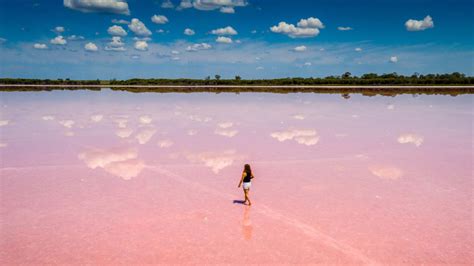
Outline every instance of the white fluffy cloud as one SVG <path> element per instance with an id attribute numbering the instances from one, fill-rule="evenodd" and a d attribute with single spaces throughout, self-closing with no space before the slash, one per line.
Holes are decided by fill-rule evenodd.
<path id="1" fill-rule="evenodd" d="M 97 45 L 91 42 L 90 42 L 86 44 L 85 44 L 84 48 L 85 50 L 90 52 L 94 52 L 98 51 L 98 49 Z"/>
<path id="2" fill-rule="evenodd" d="M 119 36 L 123 37 L 127 35 L 127 33 L 123 28 L 123 27 L 116 25 L 112 25 L 114 26 L 109 27 L 107 31 L 109 35 L 115 36 Z"/>
<path id="3" fill-rule="evenodd" d="M 67 37 L 67 40 L 74 41 L 84 40 L 85 39 L 84 36 L 76 35 L 71 35 Z"/>
<path id="4" fill-rule="evenodd" d="M 398 61 L 398 57 L 396 56 L 391 56 L 389 60 L 391 63 L 397 63 Z"/>
<path id="5" fill-rule="evenodd" d="M 434 23 L 431 17 L 432 16 L 427 15 L 423 20 L 419 20 L 409 19 L 409 20 L 405 22 L 405 26 L 408 31 L 422 31 L 434 27 Z"/>
<path id="6" fill-rule="evenodd" d="M 65 40 L 64 37 L 60 35 L 61 36 L 58 36 L 50 40 L 50 43 L 56 45 L 63 45 L 67 44 L 66 38 Z"/>
<path id="7" fill-rule="evenodd" d="M 48 46 L 45 44 L 40 43 L 36 43 L 32 46 L 36 49 L 48 49 Z"/>
<path id="8" fill-rule="evenodd" d="M 65 30 L 66 29 L 62 26 L 58 26 L 54 28 L 53 31 L 59 34 L 64 32 Z"/>
<path id="9" fill-rule="evenodd" d="M 307 19 L 301 19 L 297 24 L 298 27 L 303 28 L 315 28 L 322 29 L 325 27 L 324 24 L 317 18 L 311 17 Z"/>
<path id="10" fill-rule="evenodd" d="M 164 0 L 161 5 L 161 8 L 170 9 L 174 8 L 174 4 L 170 1 L 172 0 Z"/>
<path id="11" fill-rule="evenodd" d="M 195 31 L 189 28 L 187 28 L 184 30 L 184 34 L 190 36 L 195 35 Z"/>
<path id="12" fill-rule="evenodd" d="M 358 47 L 354 49 L 356 52 L 361 52 L 362 50 L 362 48 Z"/>
<path id="13" fill-rule="evenodd" d="M 237 31 L 230 26 L 228 26 L 224 28 L 219 28 L 211 31 L 212 34 L 217 35 L 237 35 L 238 33 Z"/>
<path id="14" fill-rule="evenodd" d="M 152 16 L 151 20 L 153 23 L 160 24 L 165 24 L 169 22 L 168 18 L 166 16 L 160 15 L 156 15 Z"/>
<path id="15" fill-rule="evenodd" d="M 186 48 L 186 51 L 191 52 L 202 50 L 207 50 L 212 48 L 213 47 L 209 44 L 205 43 L 199 43 L 191 45 Z"/>
<path id="16" fill-rule="evenodd" d="M 148 43 L 146 41 L 142 40 L 137 40 L 134 45 L 134 47 L 135 49 L 140 51 L 144 51 L 148 50 Z"/>
<path id="17" fill-rule="evenodd" d="M 235 7 L 244 7 L 248 4 L 246 0 L 192 0 L 194 1 L 188 0 L 182 0 L 179 5 L 178 9 L 184 9 L 193 7 L 199 10 L 207 11 L 214 10 L 218 10 L 223 13 L 235 13 Z"/>
<path id="18" fill-rule="evenodd" d="M 221 13 L 233 14 L 235 13 L 235 9 L 232 7 L 221 7 L 220 10 Z"/>
<path id="19" fill-rule="evenodd" d="M 124 51 L 126 50 L 124 46 L 125 45 L 122 41 L 121 37 L 119 36 L 113 36 L 111 42 L 109 42 L 105 48 L 105 50 L 110 51 Z"/>
<path id="20" fill-rule="evenodd" d="M 221 43 L 227 44 L 231 44 L 233 42 L 231 38 L 222 36 L 219 36 L 216 40 L 216 42 Z"/>
<path id="21" fill-rule="evenodd" d="M 297 26 L 284 22 L 280 22 L 277 26 L 273 26 L 269 29 L 273 32 L 287 35 L 292 38 L 298 38 L 315 37 L 320 33 L 320 29 L 322 29 L 326 26 L 317 18 L 311 17 L 307 19 L 301 19 L 297 24 Z"/>
<path id="22" fill-rule="evenodd" d="M 0 127 L 3 126 L 5 126 L 9 124 L 9 120 L 0 120 Z"/>
<path id="23" fill-rule="evenodd" d="M 271 137 L 276 139 L 281 142 L 283 142 L 289 140 L 293 140 L 298 143 L 301 144 L 305 145 L 310 146 L 317 144 L 319 141 L 319 137 L 316 131 L 315 130 L 307 129 L 288 129 L 290 130 L 275 132 L 271 133 Z"/>
<path id="24" fill-rule="evenodd" d="M 142 170 L 144 169 L 145 165 L 142 161 L 137 159 L 138 155 L 136 150 L 130 149 L 118 149 L 106 150 L 92 149 L 78 154 L 78 158 L 83 161 L 89 168 L 94 169 L 101 168 L 110 174 L 117 176 L 125 180 L 129 180 L 139 175 Z"/>
<path id="25" fill-rule="evenodd" d="M 129 24 L 130 22 L 126 20 L 122 19 L 112 19 L 111 22 L 115 24 Z"/>
<path id="26" fill-rule="evenodd" d="M 136 34 L 137 36 L 146 37 L 152 35 L 152 33 L 145 25 L 145 24 L 138 19 L 137 18 L 133 18 L 128 26 L 130 30 Z"/>
<path id="27" fill-rule="evenodd" d="M 403 144 L 412 144 L 416 146 L 417 147 L 421 146 L 424 141 L 424 139 L 422 136 L 415 134 L 410 134 L 406 133 L 408 134 L 403 134 L 398 137 L 397 139 L 398 143 Z"/>
<path id="28" fill-rule="evenodd" d="M 338 26 L 340 27 L 336 28 L 340 31 L 350 31 L 354 29 L 351 27 Z"/>
<path id="29" fill-rule="evenodd" d="M 294 51 L 299 52 L 303 52 L 307 50 L 307 47 L 303 45 L 302 46 L 298 46 L 293 49 Z"/>
<path id="30" fill-rule="evenodd" d="M 190 0 L 182 0 L 180 3 L 179 7 L 177 8 L 179 9 L 183 9 L 192 8 L 193 6 L 192 1 Z"/>
<path id="31" fill-rule="evenodd" d="M 64 0 L 63 2 L 65 7 L 66 7 L 83 12 L 96 12 L 111 13 L 129 15 L 130 13 L 129 9 L 128 4 L 125 0 Z"/>

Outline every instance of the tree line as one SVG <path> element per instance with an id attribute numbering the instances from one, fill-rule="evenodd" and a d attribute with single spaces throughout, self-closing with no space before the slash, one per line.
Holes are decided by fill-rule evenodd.
<path id="1" fill-rule="evenodd" d="M 138 78 L 123 80 L 112 79 L 110 80 L 82 80 L 60 79 L 34 79 L 12 78 L 0 78 L 0 84 L 50 85 L 119 85 L 123 86 L 130 85 L 180 85 L 184 86 L 203 85 L 253 85 L 270 86 L 307 85 L 403 85 L 474 85 L 474 77 L 468 76 L 462 73 L 456 72 L 448 74 L 421 74 L 415 73 L 409 76 L 401 75 L 396 73 L 382 74 L 370 73 L 359 76 L 353 76 L 349 71 L 339 76 L 329 76 L 321 78 L 315 77 L 304 78 L 298 77 L 294 77 L 271 79 L 242 79 L 239 75 L 232 79 L 222 79 L 220 75 L 216 75 L 212 78 L 209 76 L 202 79 L 187 79 L 183 78 L 179 79 L 151 78 L 146 79 Z"/>

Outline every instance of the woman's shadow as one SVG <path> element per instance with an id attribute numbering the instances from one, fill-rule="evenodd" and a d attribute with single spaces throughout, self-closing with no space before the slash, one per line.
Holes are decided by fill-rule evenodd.
<path id="1" fill-rule="evenodd" d="M 244 200 L 233 200 L 233 204 L 239 204 L 246 205 Z"/>

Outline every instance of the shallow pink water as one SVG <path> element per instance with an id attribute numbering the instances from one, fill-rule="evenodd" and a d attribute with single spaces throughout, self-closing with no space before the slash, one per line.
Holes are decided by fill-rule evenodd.
<path id="1" fill-rule="evenodd" d="M 0 264 L 141 263 L 228 263 L 435 264 L 470 264 L 473 260 L 473 121 L 472 96 L 430 96 L 364 97 L 355 95 L 347 101 L 339 95 L 298 94 L 139 94 L 105 91 L 56 92 L 35 93 L 1 93 L 0 144 L 1 167 L 0 208 Z M 256 177 L 249 192 L 254 206 L 248 207 L 234 202 L 244 196 L 237 186 L 243 164 L 249 162 Z"/>

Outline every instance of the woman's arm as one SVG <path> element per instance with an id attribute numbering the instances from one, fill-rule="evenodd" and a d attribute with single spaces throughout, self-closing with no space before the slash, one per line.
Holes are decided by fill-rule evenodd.
<path id="1" fill-rule="evenodd" d="M 245 171 L 243 174 L 242 172 L 242 176 L 240 181 L 238 187 L 240 187 L 242 183 L 244 178 L 246 175 Z"/>

